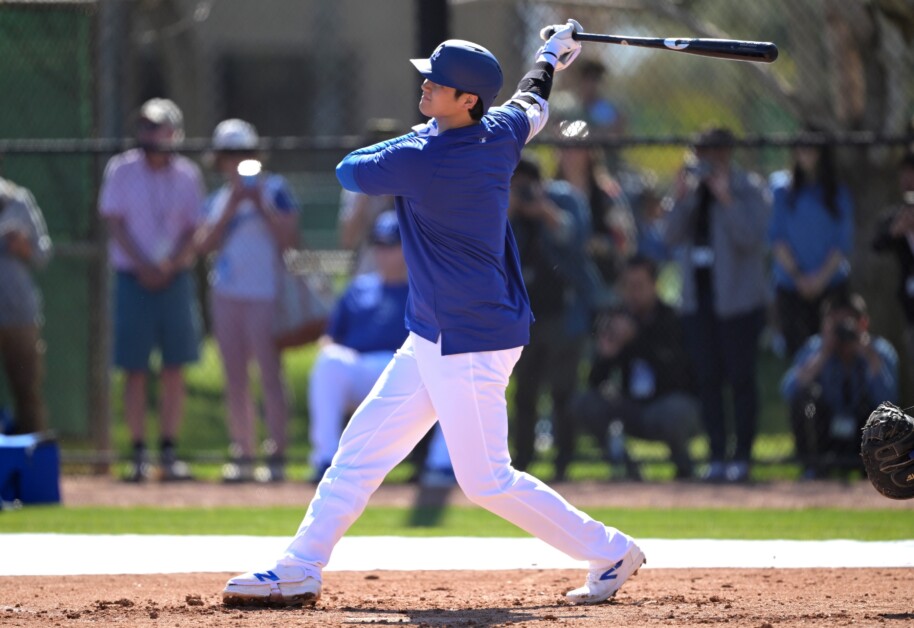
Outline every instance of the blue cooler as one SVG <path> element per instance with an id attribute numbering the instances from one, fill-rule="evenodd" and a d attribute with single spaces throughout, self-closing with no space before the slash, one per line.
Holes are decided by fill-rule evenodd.
<path id="1" fill-rule="evenodd" d="M 60 503 L 59 479 L 60 467 L 59 447 L 53 436 L 47 433 L 33 433 L 18 435 L 0 435 L 0 500 L 7 502 L 18 500 L 24 504 L 31 503 Z"/>

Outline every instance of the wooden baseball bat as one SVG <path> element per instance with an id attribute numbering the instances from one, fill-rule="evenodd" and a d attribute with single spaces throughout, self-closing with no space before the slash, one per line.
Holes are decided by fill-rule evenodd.
<path id="1" fill-rule="evenodd" d="M 631 37 L 603 34 L 576 32 L 571 36 L 576 40 L 597 42 L 667 50 L 701 56 L 740 61 L 770 63 L 776 60 L 778 56 L 777 46 L 770 42 L 761 42 L 704 38 L 665 38 Z M 553 30 L 544 33 L 544 40 L 551 36 Z"/>

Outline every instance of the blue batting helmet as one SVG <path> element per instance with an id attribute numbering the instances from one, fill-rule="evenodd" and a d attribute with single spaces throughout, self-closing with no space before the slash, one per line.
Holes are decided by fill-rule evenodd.
<path id="1" fill-rule="evenodd" d="M 453 39 L 441 43 L 428 59 L 411 59 L 411 62 L 423 76 L 435 83 L 478 95 L 482 102 L 483 110 L 488 111 L 503 83 L 502 69 L 494 55 L 482 46 L 468 41 Z"/>
<path id="2" fill-rule="evenodd" d="M 369 236 L 369 240 L 371 244 L 386 246 L 393 246 L 401 244 L 401 238 L 399 229 L 397 213 L 393 210 L 386 210 L 378 215 L 371 232 Z"/>

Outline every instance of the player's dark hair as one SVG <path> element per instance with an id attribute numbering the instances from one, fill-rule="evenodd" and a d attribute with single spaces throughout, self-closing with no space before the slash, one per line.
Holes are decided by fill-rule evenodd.
<path id="1" fill-rule="evenodd" d="M 816 169 L 817 182 L 822 186 L 824 204 L 829 214 L 833 220 L 838 220 L 840 216 L 837 200 L 838 192 L 837 170 L 834 146 L 827 142 L 825 143 L 798 145 L 817 148 L 819 152 L 819 157 Z M 792 178 L 788 195 L 789 209 L 795 210 L 799 191 L 808 184 L 805 173 L 795 161 L 792 171 Z M 821 134 L 823 130 L 810 126 L 806 132 L 812 134 Z"/>
<path id="2" fill-rule="evenodd" d="M 658 270 L 656 262 L 650 258 L 642 254 L 634 254 L 625 261 L 623 266 L 624 270 L 637 269 L 641 268 L 647 271 L 652 280 L 656 282 L 658 275 Z"/>
<path id="3" fill-rule="evenodd" d="M 459 98 L 461 96 L 466 93 L 477 96 L 477 100 L 474 106 L 469 111 L 470 117 L 475 121 L 480 121 L 484 114 L 482 99 L 478 95 L 471 92 L 466 92 L 455 88 L 455 97 Z"/>

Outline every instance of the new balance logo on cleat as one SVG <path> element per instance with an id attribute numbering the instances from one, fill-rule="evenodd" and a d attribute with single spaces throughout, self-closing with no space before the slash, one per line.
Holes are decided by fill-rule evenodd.
<path id="1" fill-rule="evenodd" d="M 223 604 L 227 606 L 252 606 L 263 607 L 312 606 L 320 599 L 321 587 L 318 569 L 310 570 L 301 567 L 278 564 L 271 569 L 260 572 L 248 572 L 232 578 L 227 582 L 222 594 Z"/>
<path id="2" fill-rule="evenodd" d="M 622 559 L 608 567 L 602 566 L 588 572 L 586 580 L 583 586 L 566 593 L 566 600 L 573 604 L 593 604 L 603 602 L 615 596 L 616 593 L 631 576 L 635 575 L 645 561 L 644 554 L 636 544 L 632 543 L 628 551 Z"/>
<path id="3" fill-rule="evenodd" d="M 601 581 L 617 579 L 617 571 L 621 566 L 624 560 L 620 560 L 613 566 L 603 573 L 599 578 Z"/>

